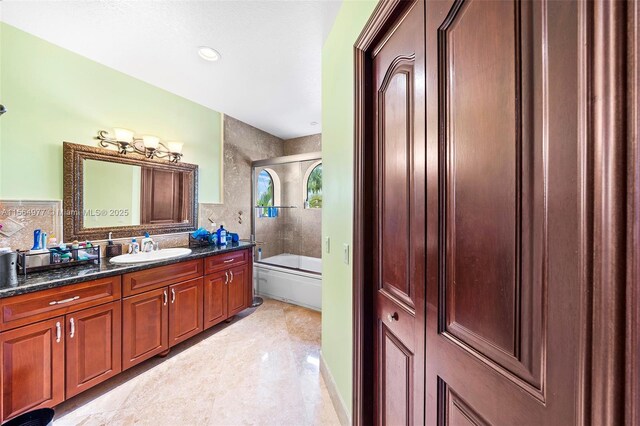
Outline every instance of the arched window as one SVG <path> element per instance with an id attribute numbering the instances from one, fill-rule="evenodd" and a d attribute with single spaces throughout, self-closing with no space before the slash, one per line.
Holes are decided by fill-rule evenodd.
<path id="1" fill-rule="evenodd" d="M 278 217 L 278 207 L 270 208 L 271 207 L 280 205 L 280 180 L 276 172 L 269 168 L 265 168 L 260 170 L 256 178 L 256 184 L 255 188 L 256 192 L 255 196 L 256 207 L 265 207 L 263 208 L 258 208 L 256 211 L 258 217 Z"/>
<path id="2" fill-rule="evenodd" d="M 305 208 L 322 208 L 322 162 L 318 161 L 310 166 L 306 174 L 304 181 L 306 198 L 305 203 Z"/>
<path id="3" fill-rule="evenodd" d="M 256 206 L 267 207 L 274 206 L 274 182 L 273 178 L 269 172 L 265 169 L 260 172 L 258 176 L 257 183 L 257 192 L 256 196 L 257 202 Z"/>

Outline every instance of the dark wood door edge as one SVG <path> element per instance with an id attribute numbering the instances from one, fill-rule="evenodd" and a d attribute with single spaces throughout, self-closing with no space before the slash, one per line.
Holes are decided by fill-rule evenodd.
<path id="1" fill-rule="evenodd" d="M 627 374 L 626 383 L 627 395 L 625 403 L 627 424 L 640 424 L 640 269 L 640 2 L 634 2 L 628 6 L 627 15 L 627 34 L 628 40 L 627 57 L 632 58 L 627 69 L 628 92 L 627 108 L 629 116 L 629 154 L 628 159 L 629 169 L 627 178 L 629 183 L 628 219 L 627 268 L 627 325 L 629 329 L 627 333 Z"/>
<path id="2" fill-rule="evenodd" d="M 367 425 L 375 423 L 375 413 L 373 409 L 375 401 L 373 372 L 375 368 L 375 361 L 373 355 L 375 316 L 375 292 L 366 288 L 364 284 L 371 272 L 366 268 L 370 267 L 365 258 L 366 248 L 370 243 L 369 239 L 374 235 L 368 212 L 373 211 L 375 196 L 372 191 L 373 186 L 373 153 L 371 149 L 373 117 L 371 108 L 370 95 L 367 91 L 371 81 L 371 55 L 376 45 L 411 6 L 414 1 L 388 0 L 380 0 L 354 46 L 355 102 L 354 131 L 354 157 L 353 276 L 353 372 L 352 421 L 353 425 Z"/>

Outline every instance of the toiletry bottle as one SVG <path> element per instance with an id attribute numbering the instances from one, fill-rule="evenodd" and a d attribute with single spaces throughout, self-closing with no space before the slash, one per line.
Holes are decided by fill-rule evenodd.
<path id="1" fill-rule="evenodd" d="M 217 231 L 218 243 L 218 245 L 225 246 L 226 246 L 227 242 L 227 232 L 221 224 L 220 227 Z"/>
<path id="2" fill-rule="evenodd" d="M 41 233 L 42 233 L 41 229 L 37 229 L 35 230 L 34 231 L 34 242 L 33 246 L 31 250 L 39 250 L 42 248 L 41 245 Z"/>
<path id="3" fill-rule="evenodd" d="M 46 250 L 47 250 L 48 240 L 48 235 L 46 232 L 42 232 L 41 235 L 41 249 Z"/>
<path id="4" fill-rule="evenodd" d="M 140 253 L 139 252 L 139 245 L 136 239 L 137 238 L 133 238 L 130 245 L 129 249 L 129 253 L 134 254 Z"/>

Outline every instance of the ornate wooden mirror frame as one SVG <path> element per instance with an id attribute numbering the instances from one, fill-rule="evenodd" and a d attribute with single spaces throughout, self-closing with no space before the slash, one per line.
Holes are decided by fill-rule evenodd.
<path id="1" fill-rule="evenodd" d="M 198 165 L 183 163 L 172 163 L 166 160 L 156 159 L 149 159 L 134 153 L 122 155 L 115 151 L 90 146 L 64 142 L 63 147 L 63 186 L 64 190 L 63 207 L 63 223 L 65 240 L 99 240 L 108 238 L 108 233 L 113 232 L 113 238 L 119 238 L 143 235 L 145 231 L 154 234 L 163 234 L 195 231 L 198 223 Z M 159 169 L 166 171 L 182 172 L 187 179 L 185 187 L 189 189 L 186 193 L 183 200 L 187 208 L 187 221 L 180 223 L 144 224 L 128 226 L 85 228 L 84 223 L 83 207 L 84 163 L 87 159 Z M 105 179 L 105 185 L 109 185 L 109 180 Z"/>

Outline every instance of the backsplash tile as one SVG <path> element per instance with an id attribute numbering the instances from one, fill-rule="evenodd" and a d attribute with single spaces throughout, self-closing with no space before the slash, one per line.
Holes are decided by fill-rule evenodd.
<path id="1" fill-rule="evenodd" d="M 60 200 L 38 201 L 8 200 L 0 200 L 0 224 L 5 223 L 8 218 L 13 219 L 25 227 L 10 237 L 0 235 L 0 247 L 10 247 L 15 250 L 29 250 L 33 245 L 33 234 L 36 229 L 40 229 L 48 234 L 60 239 L 63 231 L 62 224 L 62 203 Z"/>

